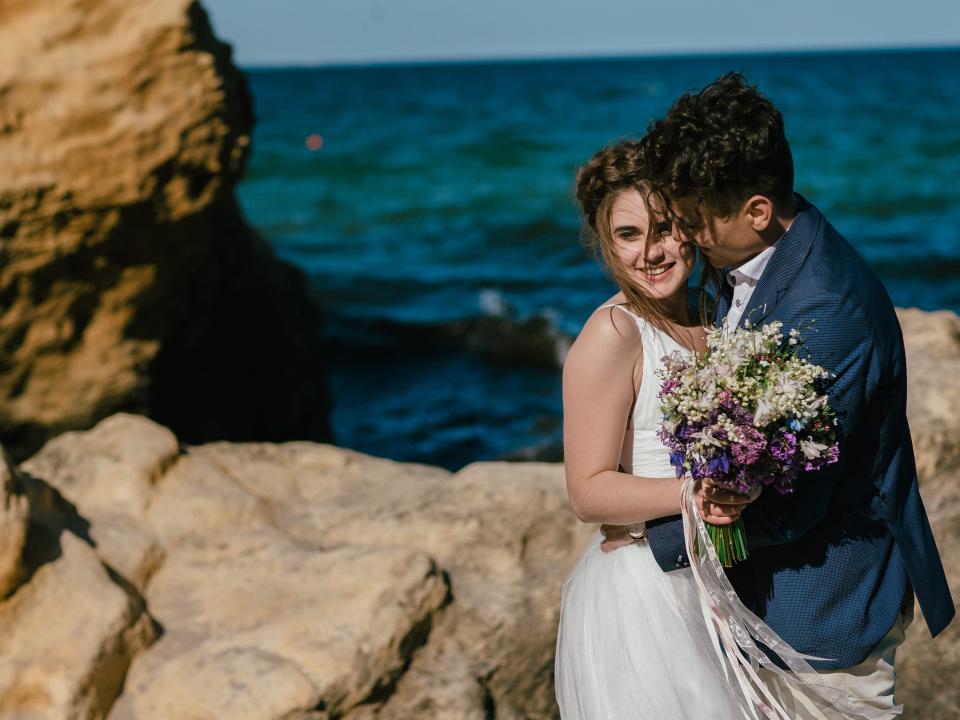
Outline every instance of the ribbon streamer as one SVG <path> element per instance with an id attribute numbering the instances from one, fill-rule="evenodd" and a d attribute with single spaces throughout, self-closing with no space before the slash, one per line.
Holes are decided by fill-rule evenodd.
<path id="1" fill-rule="evenodd" d="M 885 709 L 867 706 L 862 699 L 823 683 L 820 676 L 806 661 L 825 659 L 797 652 L 756 615 L 743 605 L 728 579 L 696 505 L 693 478 L 688 478 L 683 487 L 682 517 L 687 554 L 706 614 L 712 623 L 724 651 L 726 665 L 733 672 L 744 695 L 770 720 L 794 720 L 757 673 L 761 667 L 776 674 L 796 694 L 804 695 L 820 709 L 831 709 L 847 720 L 890 720 L 903 712 L 903 705 Z M 756 644 L 759 640 L 770 650 L 769 656 Z M 778 658 L 787 669 L 771 661 L 770 654 Z"/>

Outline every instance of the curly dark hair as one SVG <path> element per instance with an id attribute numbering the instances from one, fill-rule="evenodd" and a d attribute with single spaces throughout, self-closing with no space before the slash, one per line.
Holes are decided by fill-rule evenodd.
<path id="1" fill-rule="evenodd" d="M 698 206 L 722 217 L 727 217 L 750 196 L 758 194 L 771 198 L 775 203 L 788 205 L 792 202 L 794 175 L 792 154 L 785 135 L 782 115 L 768 98 L 747 82 L 740 72 L 731 72 L 719 78 L 699 92 L 686 94 L 677 99 L 663 119 L 651 122 L 643 141 L 643 153 L 649 179 L 661 192 L 672 198 L 694 197 Z"/>

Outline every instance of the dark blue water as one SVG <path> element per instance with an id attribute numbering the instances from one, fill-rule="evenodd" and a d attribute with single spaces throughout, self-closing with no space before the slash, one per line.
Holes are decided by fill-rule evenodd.
<path id="1" fill-rule="evenodd" d="M 944 51 L 434 65 L 249 71 L 258 119 L 251 165 L 239 195 L 250 220 L 263 231 L 280 254 L 307 271 L 327 308 L 337 444 L 388 457 L 459 467 L 472 460 L 555 454 L 560 436 L 560 401 L 556 346 L 560 337 L 574 335 L 593 308 L 613 291 L 580 244 L 571 184 L 575 168 L 606 142 L 642 133 L 650 118 L 662 114 L 676 96 L 733 69 L 741 69 L 783 110 L 796 161 L 798 190 L 820 207 L 877 270 L 898 306 L 960 309 L 960 50 Z M 323 136 L 323 148 L 312 152 L 304 141 L 312 132 Z"/>

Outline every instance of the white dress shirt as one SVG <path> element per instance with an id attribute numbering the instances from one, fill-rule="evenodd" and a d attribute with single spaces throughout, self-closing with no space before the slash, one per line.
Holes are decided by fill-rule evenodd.
<path id="1" fill-rule="evenodd" d="M 775 250 L 775 245 L 772 245 L 756 256 L 727 274 L 727 281 L 733 288 L 733 294 L 729 310 L 726 317 L 726 327 L 731 330 L 737 327 L 758 282 L 771 257 Z"/>

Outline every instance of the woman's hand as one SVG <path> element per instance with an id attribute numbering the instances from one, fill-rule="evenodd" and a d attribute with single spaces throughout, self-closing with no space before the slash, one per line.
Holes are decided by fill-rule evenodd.
<path id="1" fill-rule="evenodd" d="M 737 521 L 746 507 L 760 496 L 762 488 L 758 488 L 749 494 L 741 494 L 721 488 L 707 478 L 697 483 L 694 488 L 694 494 L 699 511 L 704 521 L 713 525 L 729 525 Z"/>
<path id="2" fill-rule="evenodd" d="M 606 553 L 616 549 L 633 543 L 636 540 L 628 534 L 627 526 L 619 525 L 602 524 L 600 529 L 605 538 L 600 547 L 602 551 Z"/>

